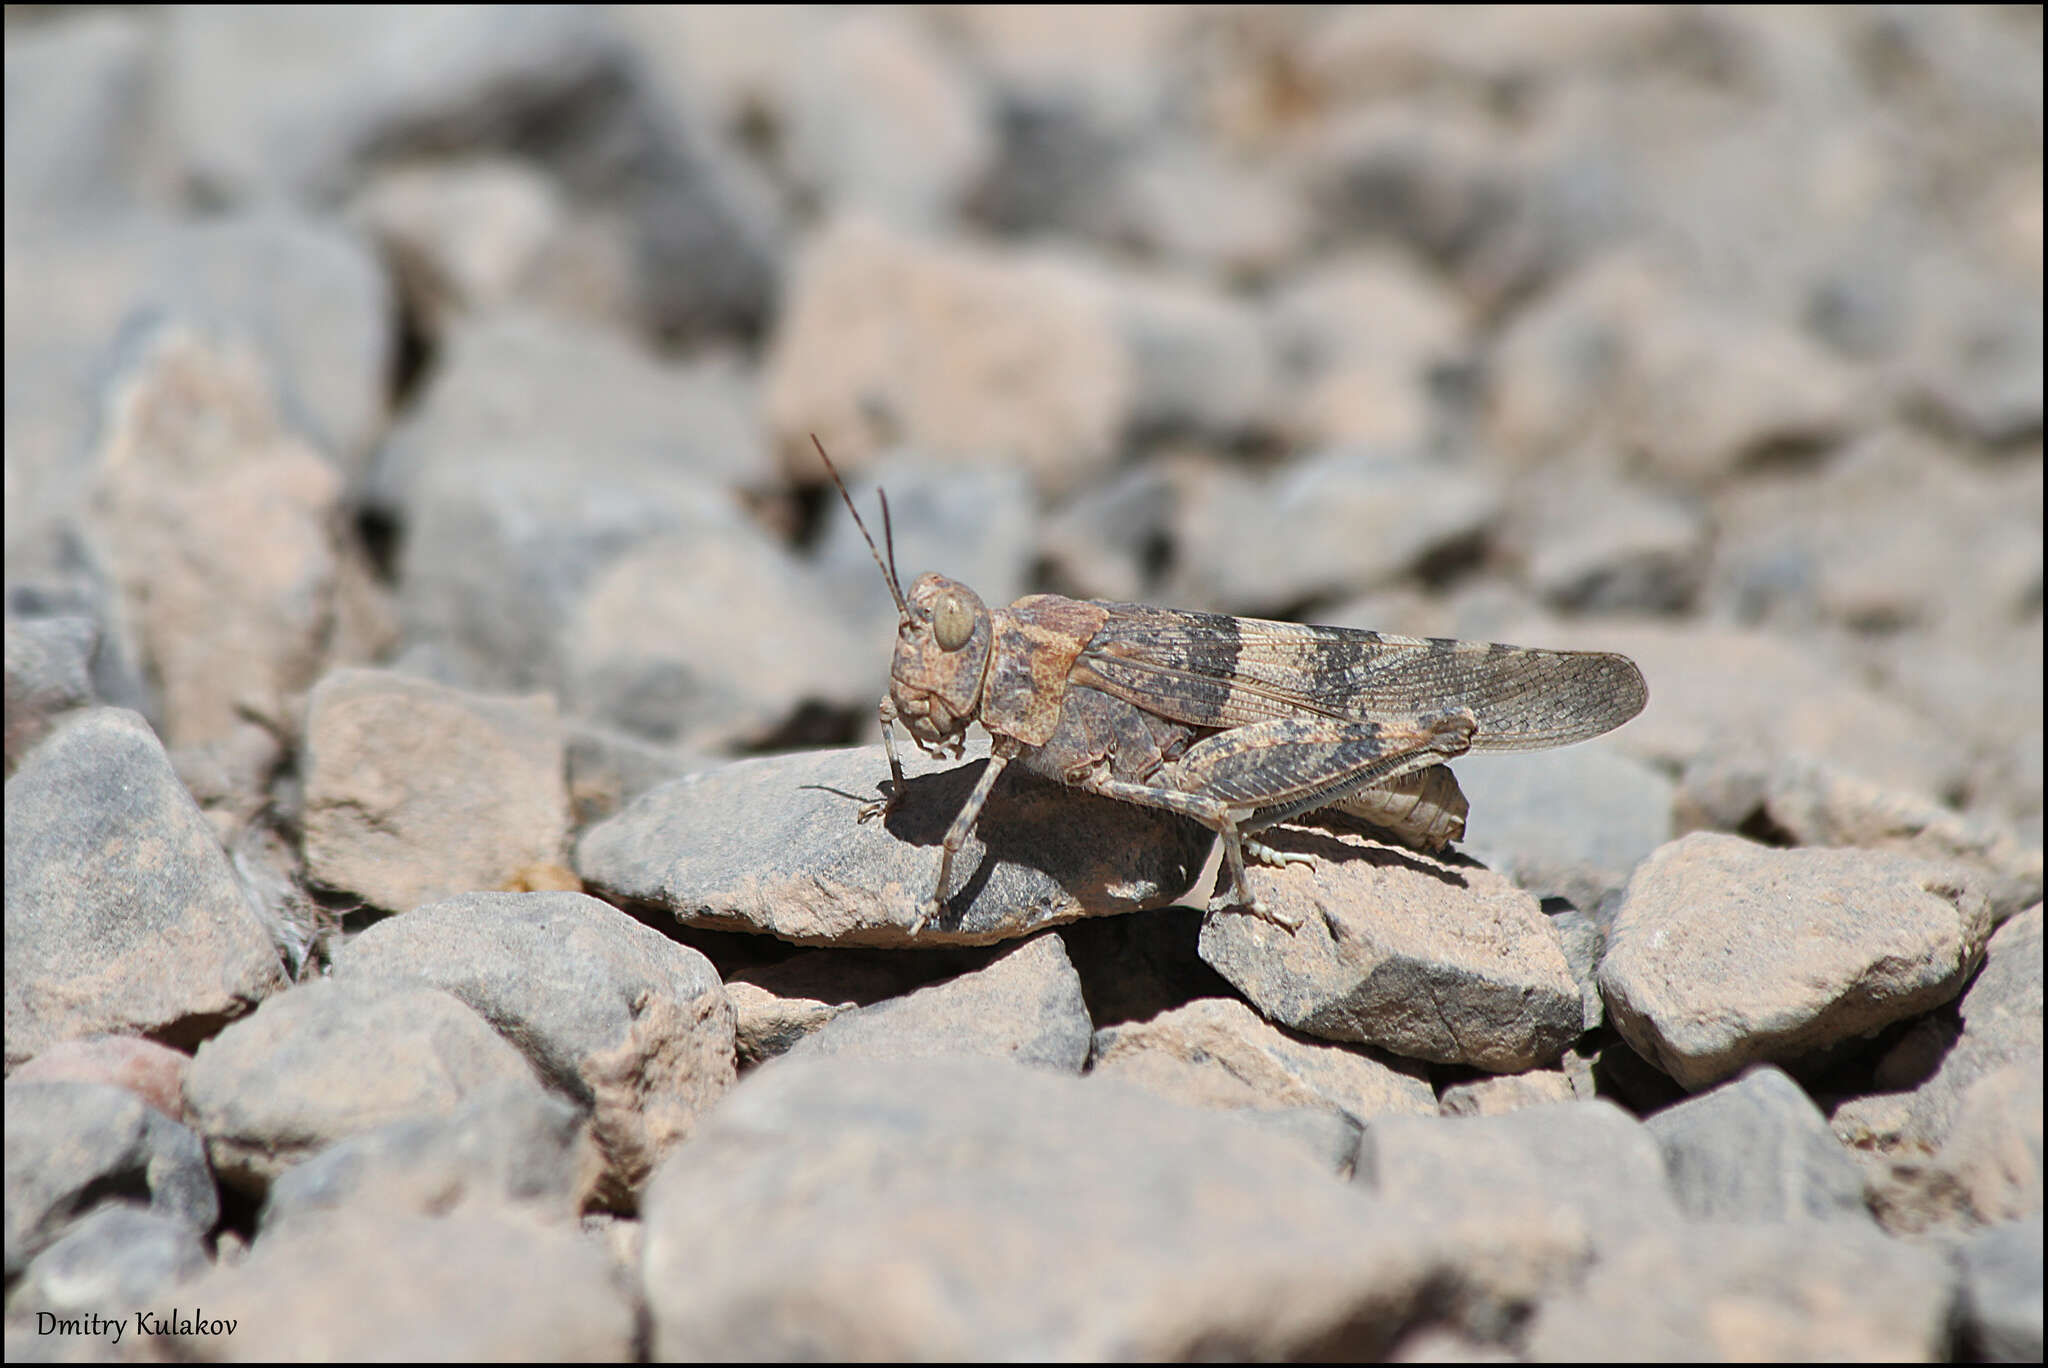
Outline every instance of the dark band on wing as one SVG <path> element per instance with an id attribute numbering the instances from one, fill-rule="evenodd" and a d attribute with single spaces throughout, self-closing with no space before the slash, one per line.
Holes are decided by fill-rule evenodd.
<path id="1" fill-rule="evenodd" d="M 1471 709 L 1479 723 L 1472 750 L 1527 750 L 1567 744 L 1607 732 L 1639 713 L 1648 696 L 1640 673 L 1628 658 L 1605 653 L 1540 650 L 1503 644 L 1399 637 L 1372 632 L 1108 603 L 1110 617 L 1076 662 L 1077 680 L 1179 721 L 1225 728 L 1291 715 L 1373 720 L 1411 718 L 1460 707 Z"/>

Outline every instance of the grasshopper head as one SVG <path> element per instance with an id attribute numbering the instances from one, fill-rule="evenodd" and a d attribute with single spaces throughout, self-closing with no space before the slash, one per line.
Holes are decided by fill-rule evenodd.
<path id="1" fill-rule="evenodd" d="M 931 572 L 919 577 L 908 596 L 891 665 L 891 694 L 899 716 L 921 748 L 934 753 L 948 742 L 956 754 L 969 721 L 977 714 L 991 647 L 992 627 L 990 612 L 969 587 Z"/>
<path id="2" fill-rule="evenodd" d="M 813 433 L 812 441 L 870 550 L 899 610 L 898 639 L 891 666 L 891 703 L 921 749 L 934 754 L 960 755 L 967 725 L 977 714 L 990 652 L 993 627 L 988 609 L 974 592 L 962 584 L 931 572 L 921 576 L 906 598 L 894 567 L 893 539 L 886 496 L 881 499 L 888 559 L 877 549 L 821 441 Z"/>

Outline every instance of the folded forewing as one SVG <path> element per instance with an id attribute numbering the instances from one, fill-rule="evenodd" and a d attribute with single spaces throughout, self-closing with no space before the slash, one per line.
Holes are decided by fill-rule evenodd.
<path id="1" fill-rule="evenodd" d="M 1074 679 L 1170 718 L 1199 726 L 1234 727 L 1279 717 L 1312 716 L 1372 720 L 1412 718 L 1463 706 L 1479 720 L 1472 750 L 1529 750 L 1569 744 L 1607 732 L 1640 713 L 1648 695 L 1640 671 L 1627 657 L 1609 653 L 1549 650 L 1445 639 L 1418 639 L 1358 630 L 1178 611 L 1137 604 L 1104 603 L 1111 615 L 1076 661 Z"/>

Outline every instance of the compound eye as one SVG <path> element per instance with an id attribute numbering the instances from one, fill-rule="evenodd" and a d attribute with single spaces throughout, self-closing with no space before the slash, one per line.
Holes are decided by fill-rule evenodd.
<path id="1" fill-rule="evenodd" d="M 966 644 L 972 635 L 975 623 L 973 609 L 965 602 L 950 593 L 938 599 L 934 609 L 933 621 L 935 638 L 941 649 L 949 652 L 958 650 Z"/>

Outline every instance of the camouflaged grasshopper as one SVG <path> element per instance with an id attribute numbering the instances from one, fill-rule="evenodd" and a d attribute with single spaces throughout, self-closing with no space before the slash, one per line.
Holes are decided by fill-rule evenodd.
<path id="1" fill-rule="evenodd" d="M 1434 851 L 1463 835 L 1467 803 L 1445 761 L 1468 752 L 1540 750 L 1596 737 L 1632 719 L 1646 705 L 1646 684 L 1632 660 L 1616 654 L 1433 639 L 1037 594 L 992 611 L 969 587 L 935 573 L 922 574 L 906 596 L 895 573 L 886 497 L 882 501 L 889 560 L 878 550 L 816 435 L 812 438 L 894 597 L 900 616 L 889 689 L 878 708 L 894 785 L 887 799 L 862 809 L 860 821 L 890 812 L 906 785 L 893 734 L 899 720 L 926 753 L 959 758 L 969 722 L 979 721 L 993 739 L 988 765 L 943 840 L 936 886 L 911 928 L 913 934 L 940 912 L 954 861 L 999 776 L 1011 762 L 1070 788 L 1189 816 L 1222 837 L 1231 886 L 1209 904 L 1212 911 L 1234 907 L 1295 929 L 1251 894 L 1245 857 L 1272 865 L 1310 862 L 1311 856 L 1270 849 L 1250 834 L 1313 809 L 1334 808 L 1365 819 L 1411 845 Z"/>

